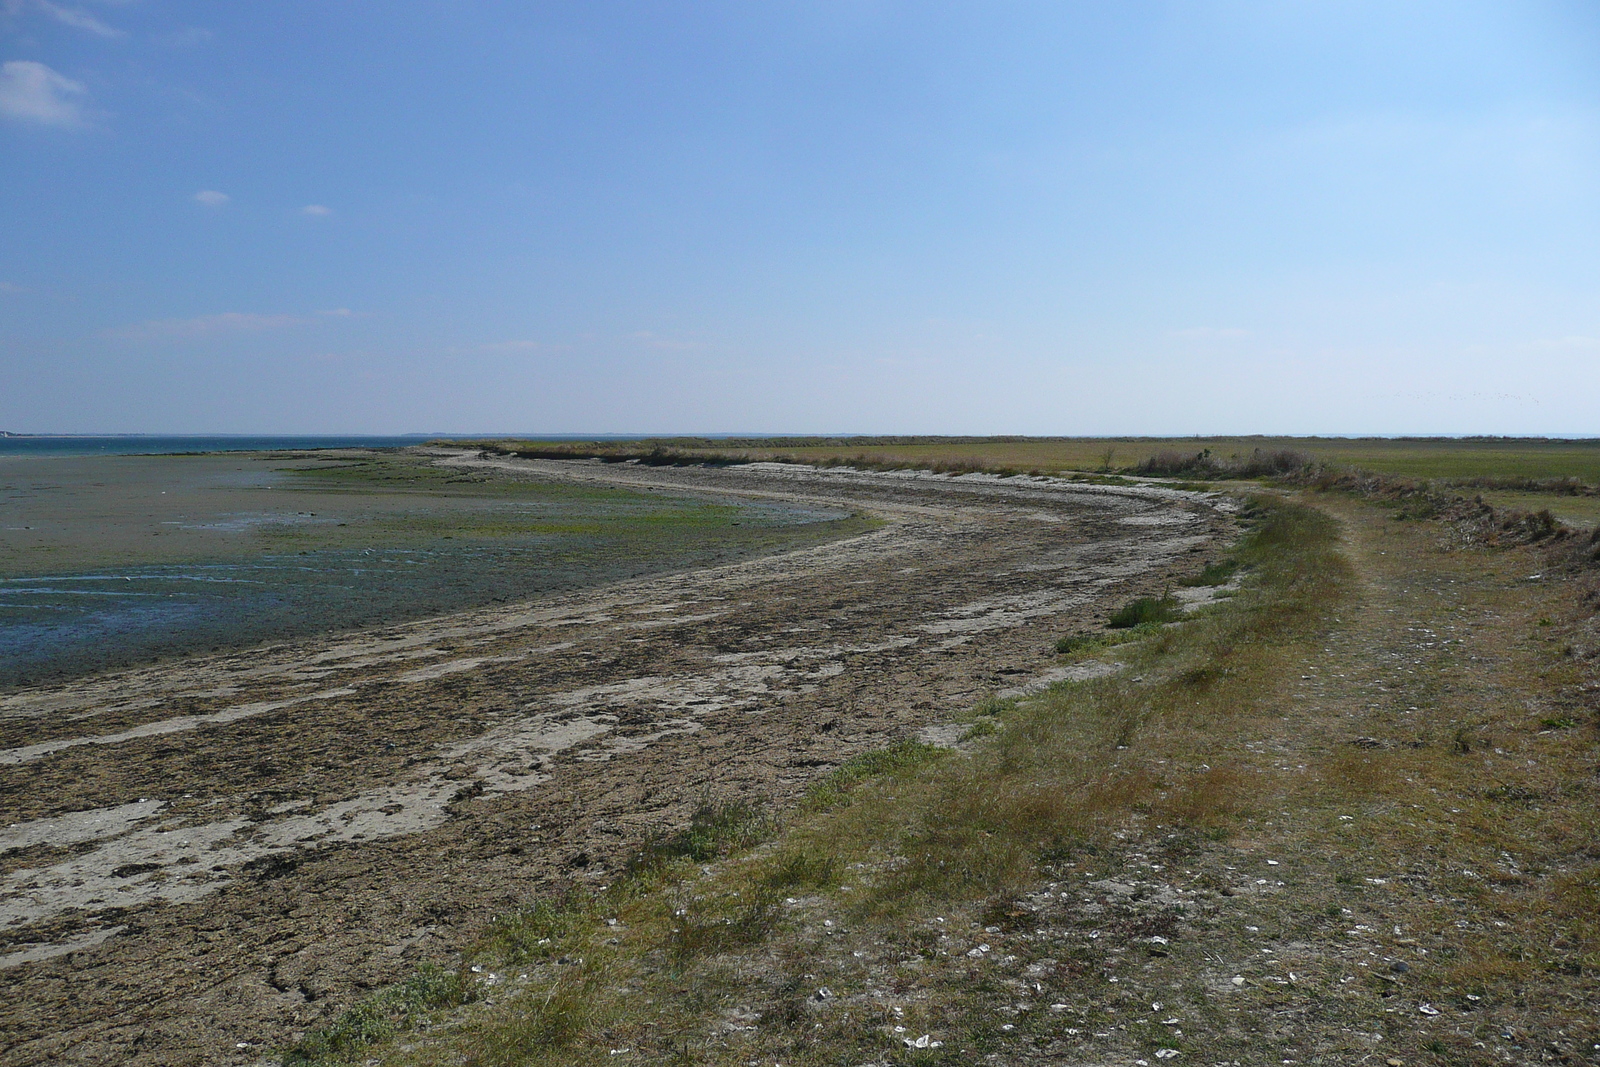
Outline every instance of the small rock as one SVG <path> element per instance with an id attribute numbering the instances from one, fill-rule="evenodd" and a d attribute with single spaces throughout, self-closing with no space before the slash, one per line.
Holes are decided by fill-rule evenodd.
<path id="1" fill-rule="evenodd" d="M 1404 974 L 1409 972 L 1410 968 L 1408 964 L 1402 961 L 1396 961 L 1390 965 L 1390 970 L 1397 974 Z"/>
<path id="2" fill-rule="evenodd" d="M 1165 1060 L 1175 1058 L 1181 1054 L 1179 1050 L 1168 1048 L 1161 1048 L 1155 1054 L 1156 1058 L 1160 1060 Z"/>
<path id="3" fill-rule="evenodd" d="M 1245 985 L 1245 979 L 1241 976 L 1234 976 L 1231 980 L 1232 984 L 1237 987 L 1241 987 Z"/>
<path id="4" fill-rule="evenodd" d="M 1425 1015 L 1432 1016 L 1436 1016 L 1441 1013 L 1431 1005 L 1432 1004 L 1424 1003 L 1419 1006 L 1419 1012 Z"/>
<path id="5" fill-rule="evenodd" d="M 822 1001 L 832 998 L 834 995 L 829 987 L 823 986 L 818 989 L 815 994 L 815 1000 Z"/>

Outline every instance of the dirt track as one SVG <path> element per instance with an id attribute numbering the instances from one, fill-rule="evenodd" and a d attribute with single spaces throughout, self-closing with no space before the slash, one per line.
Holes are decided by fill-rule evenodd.
<path id="1" fill-rule="evenodd" d="M 534 476 L 846 505 L 886 520 L 875 533 L 783 555 L 245 654 L 205 657 L 0 698 L 0 773 L 9 827 L 0 831 L 1 1063 L 250 1064 L 426 958 L 443 959 L 490 916 L 573 882 L 601 884 L 647 833 L 677 828 L 706 796 L 736 796 L 782 805 L 850 754 L 949 720 L 979 697 L 1044 675 L 1057 633 L 1098 624 L 1112 606 L 1195 569 L 1231 521 L 1195 494 L 974 476 L 957 479 L 766 466 L 682 470 L 497 460 Z"/>

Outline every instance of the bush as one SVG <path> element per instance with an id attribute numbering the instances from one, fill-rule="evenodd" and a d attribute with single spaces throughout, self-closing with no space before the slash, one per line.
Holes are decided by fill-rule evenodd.
<path id="1" fill-rule="evenodd" d="M 1246 456 L 1235 455 L 1226 459 L 1214 457 L 1208 448 L 1198 453 L 1190 454 L 1168 451 L 1157 452 L 1139 464 L 1135 469 L 1140 474 L 1158 476 L 1196 476 L 1216 478 L 1251 478 L 1281 475 L 1299 472 L 1314 465 L 1314 459 L 1309 454 L 1291 450 L 1264 451 L 1257 449 Z"/>

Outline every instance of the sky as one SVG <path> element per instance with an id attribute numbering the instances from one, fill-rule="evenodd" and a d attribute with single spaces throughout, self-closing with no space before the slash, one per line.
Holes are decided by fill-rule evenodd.
<path id="1" fill-rule="evenodd" d="M 1600 434 L 1600 6 L 1576 0 L 1047 2 L 491 2 L 487 0 L 0 0 L 0 428 L 14 432 L 295 433 Z"/>

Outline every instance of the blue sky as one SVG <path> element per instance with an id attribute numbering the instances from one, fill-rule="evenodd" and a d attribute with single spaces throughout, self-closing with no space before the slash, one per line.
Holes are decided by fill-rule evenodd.
<path id="1" fill-rule="evenodd" d="M 0 0 L 0 428 L 36 432 L 229 432 L 1600 433 L 1600 16 L 1588 2 L 1244 2 L 1102 3 L 493 3 L 474 0 L 285 0 L 248 4 L 145 0 Z"/>

